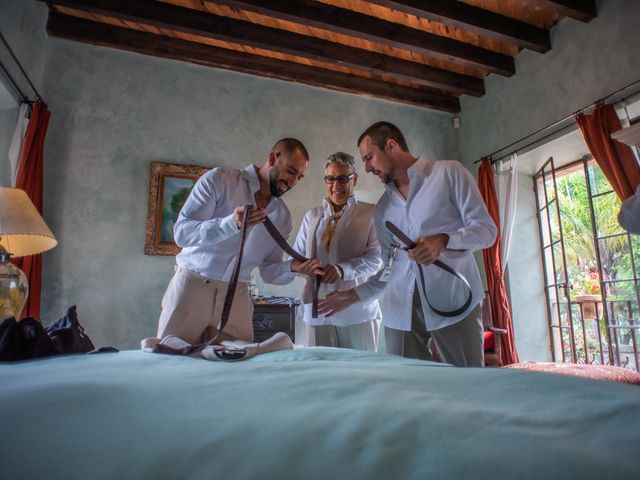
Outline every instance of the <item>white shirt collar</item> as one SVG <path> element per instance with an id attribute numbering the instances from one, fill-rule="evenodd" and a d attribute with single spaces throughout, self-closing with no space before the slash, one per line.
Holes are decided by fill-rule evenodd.
<path id="1" fill-rule="evenodd" d="M 323 215 L 325 216 L 331 216 L 331 205 L 328 199 L 326 197 L 322 199 Z M 345 208 L 344 206 L 345 211 L 350 208 L 356 203 L 356 199 L 355 195 L 353 195 L 348 198 Z"/>
<path id="2" fill-rule="evenodd" d="M 257 171 L 258 170 L 255 165 L 251 164 L 241 171 L 244 179 L 248 181 L 250 192 L 254 195 L 260 188 L 260 182 Z"/>

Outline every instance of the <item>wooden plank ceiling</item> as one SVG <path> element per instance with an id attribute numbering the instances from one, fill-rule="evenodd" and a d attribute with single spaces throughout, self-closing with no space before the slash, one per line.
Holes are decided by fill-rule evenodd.
<path id="1" fill-rule="evenodd" d="M 367 1 L 325 0 L 49 0 L 48 33 L 57 37 L 288 81 L 389 100 L 452 113 L 459 112 L 459 96 L 465 94 L 479 97 L 485 93 L 484 79 L 488 74 L 510 76 L 516 73 L 514 58 L 523 48 L 543 54 L 551 49 L 549 29 L 566 16 L 586 23 L 597 16 L 595 0 L 371 0 Z"/>

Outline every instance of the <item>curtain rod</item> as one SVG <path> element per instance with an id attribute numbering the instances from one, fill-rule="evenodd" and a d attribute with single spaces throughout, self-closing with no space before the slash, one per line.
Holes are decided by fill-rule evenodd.
<path id="1" fill-rule="evenodd" d="M 578 114 L 594 106 L 599 103 L 619 94 L 629 88 L 640 83 L 640 79 L 639 79 L 592 103 L 559 120 L 556 121 L 504 147 L 499 149 L 492 153 L 484 156 L 474 162 L 476 164 L 487 158 L 491 159 L 492 164 L 515 153 L 518 150 L 524 149 L 538 142 L 558 133 L 568 127 L 570 125 L 566 125 L 522 146 L 518 149 L 512 151 L 495 159 L 491 157 L 514 146 L 530 138 L 569 120 L 574 118 Z"/>
<path id="2" fill-rule="evenodd" d="M 11 48 L 4 37 L 0 31 L 0 38 L 13 59 L 17 65 L 22 74 L 26 79 L 37 98 L 45 104 L 46 107 L 46 103 L 34 85 Z M 2 65 L 2 69 L 22 97 L 24 101 L 28 101 L 28 98 L 22 91 L 18 86 L 17 83 L 9 73 L 7 69 L 0 63 Z"/>

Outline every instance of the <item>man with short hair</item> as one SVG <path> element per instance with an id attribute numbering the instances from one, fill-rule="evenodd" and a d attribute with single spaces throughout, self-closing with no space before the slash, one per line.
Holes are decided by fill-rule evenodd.
<path id="1" fill-rule="evenodd" d="M 258 266 L 262 277 L 267 282 L 280 275 L 283 253 L 262 224 L 266 215 L 286 239 L 292 231 L 290 211 L 279 197 L 295 186 L 307 171 L 309 156 L 304 146 L 298 139 L 284 138 L 275 143 L 261 168 L 251 164 L 243 170 L 220 167 L 212 169 L 198 180 L 181 210 L 174 228 L 175 243 L 183 249 L 176 257 L 175 273 L 163 297 L 157 338 L 174 335 L 191 344 L 209 340 L 217 334 L 225 296 L 236 260 L 240 239 L 240 230 L 247 205 L 253 206 L 247 217 L 248 230 L 238 283 L 227 325 L 219 340 L 253 341 L 252 313 L 253 306 L 248 290 L 251 271 Z"/>
<path id="2" fill-rule="evenodd" d="M 364 131 L 358 140 L 358 148 L 367 172 L 377 175 L 387 188 L 376 205 L 375 224 L 386 268 L 366 283 L 350 290 L 332 293 L 320 304 L 319 312 L 331 316 L 357 301 L 365 301 L 384 293 L 383 322 L 388 352 L 412 358 L 431 359 L 427 343 L 431 336 L 443 361 L 460 366 L 483 366 L 483 329 L 481 319 L 482 283 L 472 252 L 491 246 L 496 239 L 497 229 L 489 215 L 471 173 L 456 161 L 435 161 L 411 155 L 400 129 L 388 122 L 377 122 Z M 391 221 L 417 245 L 408 251 L 384 224 Z M 444 262 L 466 278 L 470 285 L 470 292 L 458 278 L 432 264 L 439 257 Z M 468 307 L 460 311 L 470 293 L 471 297 Z M 421 282 L 419 269 L 423 269 L 425 284 Z"/>
<path id="3" fill-rule="evenodd" d="M 294 245 L 295 250 L 316 261 L 322 266 L 322 280 L 326 292 L 355 287 L 363 283 L 381 268 L 382 261 L 373 219 L 374 205 L 356 200 L 354 193 L 358 178 L 352 156 L 341 151 L 328 156 L 325 166 L 324 179 L 326 194 L 321 206 L 313 208 L 305 214 Z M 315 273 L 311 264 L 305 265 L 293 260 L 290 269 L 294 272 L 308 274 L 303 293 L 304 318 L 307 328 L 307 345 L 348 348 L 371 351 L 376 351 L 378 324 L 381 314 L 377 299 L 354 303 L 342 312 L 330 317 L 322 315 L 312 318 L 312 301 Z M 294 274 L 288 273 L 287 280 L 293 280 Z"/>

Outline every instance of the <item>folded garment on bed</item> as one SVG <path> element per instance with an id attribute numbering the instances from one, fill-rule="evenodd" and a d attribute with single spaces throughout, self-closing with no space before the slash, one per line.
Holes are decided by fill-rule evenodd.
<path id="1" fill-rule="evenodd" d="M 191 352 L 193 346 L 187 342 L 175 336 L 168 336 L 162 339 L 154 338 L 147 338 L 141 341 L 141 346 L 142 350 L 149 353 L 165 353 L 180 354 L 177 352 L 189 352 L 188 355 L 201 357 L 208 360 L 220 360 L 227 361 L 244 360 L 260 354 L 282 350 L 289 350 L 293 348 L 293 344 L 289 336 L 282 332 L 277 332 L 275 335 L 261 342 L 251 343 L 240 341 L 223 341 L 219 344 L 211 345 L 196 349 Z"/>

